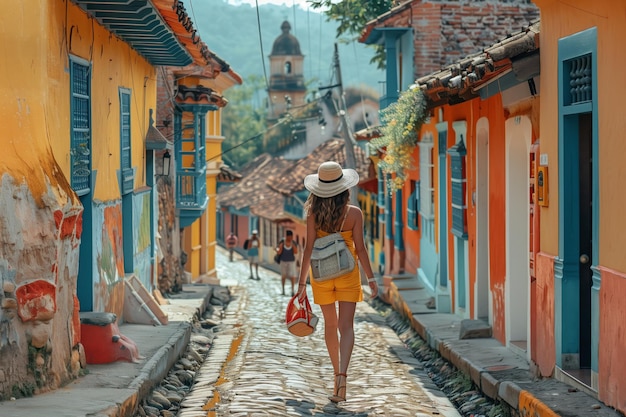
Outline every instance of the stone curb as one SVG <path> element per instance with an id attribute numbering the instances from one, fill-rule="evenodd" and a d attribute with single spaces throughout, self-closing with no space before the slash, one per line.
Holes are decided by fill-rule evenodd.
<path id="1" fill-rule="evenodd" d="M 165 345 L 159 349 L 155 355 L 150 358 L 142 369 L 140 374 L 133 380 L 129 386 L 130 389 L 137 391 L 139 398 L 146 396 L 152 388 L 166 376 L 173 365 L 183 354 L 190 341 L 191 333 L 191 324 L 186 322 L 181 322 L 178 330 L 173 334 Z"/>
<path id="2" fill-rule="evenodd" d="M 429 346 L 459 370 L 469 377 L 480 390 L 485 395 L 493 400 L 503 401 L 522 415 L 546 417 L 558 417 L 560 416 L 529 392 L 521 389 L 518 385 L 511 381 L 499 380 L 487 371 L 463 357 L 461 352 L 454 349 L 453 345 L 436 337 L 420 319 L 410 313 L 410 307 L 399 295 L 399 289 L 391 282 L 389 290 L 392 294 L 394 291 L 396 296 L 390 295 L 390 299 L 394 300 L 392 307 L 410 321 L 411 326 Z"/>
<path id="3" fill-rule="evenodd" d="M 129 395 L 121 399 L 115 406 L 111 406 L 95 414 L 94 417 L 122 417 L 131 415 L 138 405 L 140 400 L 148 395 L 152 388 L 165 378 L 172 367 L 184 353 L 190 341 L 191 335 L 192 327 L 190 322 L 183 321 L 179 325 L 179 327 L 169 339 L 167 343 L 163 346 L 150 358 L 142 368 L 140 373 L 129 385 L 128 389 Z M 199 317 L 206 310 L 213 292 L 209 292 L 195 312 Z"/>
<path id="4" fill-rule="evenodd" d="M 95 417 L 123 417 L 131 415 L 138 405 L 140 400 L 146 396 L 154 386 L 160 382 L 167 374 L 172 366 L 184 352 L 190 339 L 191 333 L 191 323 L 181 322 L 180 326 L 170 338 L 167 343 L 158 350 L 146 363 L 141 370 L 140 373 L 129 385 L 126 396 L 122 395 L 116 405 L 108 407 L 92 415 Z"/>
<path id="5" fill-rule="evenodd" d="M 521 415 L 537 416 L 546 417 L 560 417 L 560 415 L 556 413 L 545 404 L 535 397 L 532 394 L 525 390 L 521 390 L 519 398 L 519 402 L 518 409 Z"/>

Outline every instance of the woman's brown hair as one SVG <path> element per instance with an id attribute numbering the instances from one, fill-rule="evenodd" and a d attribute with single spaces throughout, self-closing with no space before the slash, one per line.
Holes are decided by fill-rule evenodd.
<path id="1" fill-rule="evenodd" d="M 343 221 L 344 209 L 349 200 L 349 189 L 343 192 L 330 198 L 321 198 L 311 193 L 305 203 L 304 208 L 306 215 L 313 215 L 317 229 L 327 232 L 334 232 L 338 231 Z"/>

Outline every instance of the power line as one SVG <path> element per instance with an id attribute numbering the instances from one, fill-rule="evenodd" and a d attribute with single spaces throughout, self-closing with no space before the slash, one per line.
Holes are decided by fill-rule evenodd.
<path id="1" fill-rule="evenodd" d="M 256 5 L 257 23 L 258 30 L 259 36 L 259 42 L 260 46 L 261 58 L 263 69 L 265 82 L 266 86 L 266 90 L 268 93 L 268 102 L 270 114 L 274 113 L 273 112 L 272 105 L 272 101 L 270 95 L 269 88 L 269 84 L 267 74 L 266 66 L 264 56 L 261 27 L 260 18 L 260 12 L 259 7 L 258 0 L 255 0 Z"/>
<path id="2" fill-rule="evenodd" d="M 269 127 L 263 131 L 223 151 L 219 154 L 211 158 L 207 159 L 207 162 L 211 161 L 218 158 L 227 153 L 245 144 L 259 138 L 263 138 L 266 133 L 275 128 L 279 126 L 287 123 L 291 123 L 295 121 L 302 120 L 307 120 L 305 119 L 300 119 L 292 114 L 287 112 L 278 122 Z M 316 100 L 309 103 L 293 107 L 293 109 L 300 109 L 311 106 L 316 103 L 320 100 Z"/>

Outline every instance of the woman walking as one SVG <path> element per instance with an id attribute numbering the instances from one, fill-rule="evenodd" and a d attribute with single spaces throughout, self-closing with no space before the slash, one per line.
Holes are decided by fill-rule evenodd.
<path id="1" fill-rule="evenodd" d="M 308 175 L 303 182 L 310 193 L 304 207 L 307 218 L 307 237 L 299 275 L 298 298 L 303 299 L 306 294 L 306 283 L 311 263 L 311 255 L 315 239 L 339 231 L 355 260 L 359 261 L 366 275 L 372 298 L 377 296 L 378 288 L 372 269 L 364 242 L 363 227 L 363 215 L 360 208 L 349 204 L 349 189 L 359 183 L 359 176 L 354 169 L 343 169 L 338 163 L 330 161 L 320 164 L 317 174 Z M 357 263 L 353 270 L 336 278 L 319 282 L 311 279 L 314 303 L 320 305 L 323 314 L 325 330 L 324 334 L 326 345 L 335 375 L 333 395 L 328 398 L 335 403 L 345 401 L 347 373 L 354 345 L 354 317 L 357 303 L 363 300 L 360 272 Z"/>

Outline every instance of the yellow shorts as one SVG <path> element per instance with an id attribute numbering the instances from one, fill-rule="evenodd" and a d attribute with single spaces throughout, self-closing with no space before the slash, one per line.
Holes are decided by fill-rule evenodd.
<path id="1" fill-rule="evenodd" d="M 338 301 L 357 302 L 363 301 L 363 295 L 361 283 L 360 271 L 357 264 L 352 272 L 342 276 L 321 282 L 317 282 L 311 278 L 311 285 L 315 304 L 322 305 L 331 304 Z"/>

